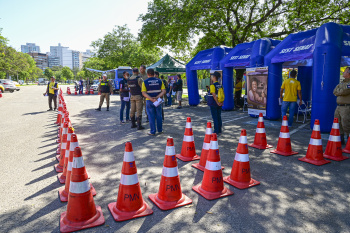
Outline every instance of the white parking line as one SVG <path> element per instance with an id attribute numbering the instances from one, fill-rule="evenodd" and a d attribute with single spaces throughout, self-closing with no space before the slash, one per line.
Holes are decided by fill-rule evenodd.
<path id="1" fill-rule="evenodd" d="M 250 117 L 249 114 L 248 116 L 244 116 L 242 117 L 236 118 L 226 121 L 225 121 L 221 123 L 225 123 L 237 120 L 244 118 Z"/>
<path id="2" fill-rule="evenodd" d="M 291 131 L 290 130 L 290 135 L 291 135 L 297 132 L 308 124 L 309 123 L 304 123 L 306 124 L 303 124 L 297 128 Z"/>

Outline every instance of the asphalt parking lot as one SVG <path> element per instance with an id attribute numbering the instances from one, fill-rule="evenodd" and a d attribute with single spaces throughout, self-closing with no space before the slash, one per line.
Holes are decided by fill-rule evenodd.
<path id="1" fill-rule="evenodd" d="M 192 186 L 200 183 L 204 173 L 190 166 L 193 162 L 183 162 L 178 160 L 179 173 L 183 192 L 194 201 L 192 205 L 163 212 L 148 199 L 148 195 L 157 192 L 161 175 L 167 136 L 174 137 L 176 153 L 180 152 L 187 117 L 191 116 L 197 153 L 200 154 L 205 132 L 206 122 L 211 119 L 209 110 L 207 106 L 190 107 L 185 105 L 183 109 L 165 108 L 164 135 L 148 136 L 146 131 L 150 128 L 144 120 L 145 130 L 141 131 L 130 129 L 130 125 L 119 125 L 119 96 L 112 95 L 111 111 L 107 112 L 104 104 L 100 113 L 94 110 L 98 106 L 99 98 L 96 94 L 88 96 L 65 95 L 68 111 L 84 157 L 86 169 L 91 177 L 90 181 L 96 189 L 95 204 L 101 206 L 106 221 L 104 225 L 86 230 L 81 232 L 350 232 L 350 159 L 340 162 L 333 161 L 329 164 L 320 167 L 298 161 L 297 159 L 305 156 L 311 134 L 308 124 L 296 124 L 291 130 L 292 149 L 300 154 L 287 157 L 269 153 L 270 149 L 264 150 L 249 148 L 250 163 L 252 178 L 261 181 L 260 185 L 245 190 L 241 190 L 224 183 L 235 195 L 211 201 L 205 199 L 192 190 Z M 47 98 L 42 95 L 45 90 L 45 86 L 25 86 L 17 93 L 5 93 L 0 100 L 0 169 L 1 173 L 0 232 L 59 232 L 59 215 L 66 210 L 66 203 L 59 202 L 58 189 L 63 186 L 58 182 L 54 166 L 57 162 L 55 158 L 57 127 L 54 123 L 58 112 L 48 112 Z M 107 207 L 110 202 L 116 202 L 123 158 L 124 144 L 128 141 L 132 142 L 143 197 L 153 210 L 153 215 L 123 222 L 115 222 Z M 219 138 L 219 145 L 224 177 L 230 174 L 241 129 L 247 129 L 248 141 L 253 143 L 257 121 L 241 111 L 223 112 L 223 134 Z M 280 121 L 265 121 L 268 143 L 276 147 L 281 123 Z M 322 134 L 324 150 L 328 139 L 328 134 Z"/>

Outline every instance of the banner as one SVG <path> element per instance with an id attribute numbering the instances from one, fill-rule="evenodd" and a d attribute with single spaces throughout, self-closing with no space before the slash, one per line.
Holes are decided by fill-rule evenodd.
<path id="1" fill-rule="evenodd" d="M 246 92 L 247 98 L 248 110 L 248 114 L 253 115 L 259 115 L 259 113 L 263 113 L 264 117 L 266 114 L 267 88 L 268 72 L 268 67 L 258 67 L 254 68 L 246 68 L 247 88 Z"/>

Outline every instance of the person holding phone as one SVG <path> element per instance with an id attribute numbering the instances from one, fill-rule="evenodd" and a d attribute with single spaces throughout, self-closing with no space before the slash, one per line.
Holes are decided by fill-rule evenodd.
<path id="1" fill-rule="evenodd" d="M 58 84 L 59 83 L 55 82 L 55 77 L 53 76 L 51 77 L 51 81 L 52 82 L 48 83 L 47 88 L 45 93 L 43 93 L 44 96 L 48 95 L 49 99 L 48 98 L 49 108 L 47 111 L 52 111 L 52 100 L 54 103 L 54 111 L 56 111 L 57 107 L 57 98 L 59 87 L 58 89 Z"/>

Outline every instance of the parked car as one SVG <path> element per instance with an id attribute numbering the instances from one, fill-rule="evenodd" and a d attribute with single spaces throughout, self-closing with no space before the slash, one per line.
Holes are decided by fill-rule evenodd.
<path id="1" fill-rule="evenodd" d="M 99 80 L 93 80 L 93 85 L 91 85 L 91 89 L 92 87 L 94 91 L 97 91 L 98 90 Z"/>
<path id="2" fill-rule="evenodd" d="M 14 81 L 12 82 L 14 83 L 16 87 L 16 91 L 19 91 L 20 89 L 20 84 L 18 82 Z"/>
<path id="3" fill-rule="evenodd" d="M 5 89 L 5 91 L 8 91 L 12 93 L 13 92 L 16 90 L 16 86 L 15 85 L 11 80 L 1 79 L 0 78 L 0 83 Z"/>

